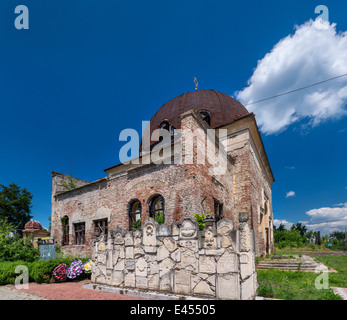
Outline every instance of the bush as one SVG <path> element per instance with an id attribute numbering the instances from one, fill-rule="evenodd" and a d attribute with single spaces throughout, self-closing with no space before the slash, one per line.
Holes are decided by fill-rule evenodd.
<path id="1" fill-rule="evenodd" d="M 27 240 L 19 238 L 19 236 L 14 234 L 14 227 L 5 220 L 0 220 L 0 261 L 14 261 L 21 260 L 29 262 L 32 262 L 40 258 L 40 252 L 38 249 L 34 248 L 31 242 Z"/>
<path id="2" fill-rule="evenodd" d="M 205 217 L 206 217 L 204 213 L 200 214 L 196 213 L 192 216 L 194 216 L 196 223 L 197 221 L 199 225 L 199 229 L 202 230 L 206 227 L 205 223 L 204 222 Z"/>
<path id="3" fill-rule="evenodd" d="M 157 214 L 155 214 L 154 218 L 156 222 L 160 225 L 164 223 L 164 215 L 162 211 L 158 212 Z"/>
<path id="4" fill-rule="evenodd" d="M 289 230 L 283 229 L 285 230 L 275 230 L 274 235 L 278 248 L 281 249 L 285 247 L 295 248 L 299 248 L 303 246 L 303 239 L 298 230 L 294 230 L 294 229 Z"/>
<path id="5" fill-rule="evenodd" d="M 77 258 L 69 258 L 61 259 L 41 260 L 32 262 L 22 261 L 4 262 L 0 262 L 0 285 L 14 284 L 15 278 L 20 275 L 15 273 L 15 268 L 19 265 L 23 265 L 27 267 L 29 272 L 29 282 L 44 283 L 49 283 L 51 279 L 54 268 L 60 263 L 64 263 L 68 266 Z M 84 273 L 77 279 L 81 280 L 89 277 L 89 274 Z M 90 258 L 81 258 L 82 263 L 85 263 Z"/>

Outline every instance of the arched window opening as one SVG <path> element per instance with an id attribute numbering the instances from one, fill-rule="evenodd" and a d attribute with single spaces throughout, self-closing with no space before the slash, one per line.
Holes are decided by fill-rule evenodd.
<path id="1" fill-rule="evenodd" d="M 211 125 L 211 118 L 210 114 L 206 111 L 202 111 L 201 113 L 200 111 L 200 114 L 204 122 L 205 121 L 210 127 Z"/>
<path id="2" fill-rule="evenodd" d="M 164 200 L 162 196 L 160 195 L 156 195 L 152 197 L 149 202 L 149 216 L 155 219 L 156 216 L 160 216 L 162 213 L 163 219 L 164 222 L 164 216 L 165 218 L 164 211 Z"/>
<path id="3" fill-rule="evenodd" d="M 171 140 L 173 140 L 175 133 L 175 127 L 171 125 L 170 124 L 168 121 L 164 121 L 159 125 L 159 129 L 163 129 L 168 131 L 171 137 Z M 162 135 L 159 139 L 159 141 L 162 141 L 163 139 Z"/>
<path id="4" fill-rule="evenodd" d="M 62 245 L 68 245 L 69 243 L 69 218 L 65 215 L 62 219 L 61 217 L 62 227 L 63 234 L 62 239 Z"/>
<path id="5" fill-rule="evenodd" d="M 129 207 L 129 230 L 133 230 L 140 229 L 141 227 L 141 203 L 139 200 L 135 199 L 131 201 L 130 200 Z"/>

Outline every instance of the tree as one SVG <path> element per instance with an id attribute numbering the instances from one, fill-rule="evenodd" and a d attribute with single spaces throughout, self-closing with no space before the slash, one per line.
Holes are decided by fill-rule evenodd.
<path id="1" fill-rule="evenodd" d="M 304 236 L 307 231 L 307 230 L 306 226 L 303 226 L 302 223 L 296 223 L 298 224 L 293 225 L 295 224 L 292 225 L 291 230 L 295 230 L 299 231 L 301 236 Z"/>
<path id="2" fill-rule="evenodd" d="M 329 235 L 331 239 L 338 239 L 336 240 L 341 241 L 345 240 L 345 232 L 335 231 L 333 232 Z"/>
<path id="3" fill-rule="evenodd" d="M 285 228 L 284 224 L 281 223 L 277 229 L 275 230 L 280 231 L 286 230 L 285 229 Z"/>
<path id="4" fill-rule="evenodd" d="M 21 189 L 20 187 L 13 183 L 8 186 L 2 185 L 0 183 L 0 219 L 4 219 L 14 227 L 20 229 L 24 229 L 25 224 L 34 216 L 31 215 L 32 201 L 33 195 L 25 188 Z"/>

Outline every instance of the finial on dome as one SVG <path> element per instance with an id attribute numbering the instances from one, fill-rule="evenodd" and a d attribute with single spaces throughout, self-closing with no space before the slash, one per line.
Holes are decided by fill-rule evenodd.
<path id="1" fill-rule="evenodd" d="M 198 82 L 196 77 L 194 76 L 195 89 L 197 92 L 198 88 Z"/>

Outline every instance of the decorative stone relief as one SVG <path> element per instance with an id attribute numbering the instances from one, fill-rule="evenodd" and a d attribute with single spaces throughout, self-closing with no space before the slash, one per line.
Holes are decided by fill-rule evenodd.
<path id="1" fill-rule="evenodd" d="M 217 222 L 217 232 L 220 238 L 220 245 L 223 249 L 224 248 L 232 246 L 231 233 L 233 229 L 233 223 L 231 220 L 227 219 L 223 219 Z"/>
<path id="2" fill-rule="evenodd" d="M 119 228 L 118 227 L 114 233 L 114 244 L 116 245 L 120 245 L 124 244 L 124 232 Z"/>
<path id="3" fill-rule="evenodd" d="M 136 277 L 139 276 L 143 277 L 147 277 L 147 263 L 145 259 L 143 258 L 139 258 L 136 262 L 136 268 L 135 273 L 136 271 Z"/>
<path id="4" fill-rule="evenodd" d="M 133 246 L 134 244 L 133 236 L 132 232 L 126 232 L 124 239 L 124 242 L 125 246 Z"/>
<path id="5" fill-rule="evenodd" d="M 166 237 L 171 236 L 171 233 L 168 226 L 164 224 L 160 224 L 162 225 L 159 225 L 157 236 L 162 237 Z"/>
<path id="6" fill-rule="evenodd" d="M 247 223 L 242 222 L 239 229 L 233 230 L 231 220 L 223 219 L 217 223 L 217 229 L 208 226 L 202 233 L 198 228 L 198 224 L 188 218 L 183 220 L 182 225 L 174 224 L 170 227 L 160 227 L 153 219 L 147 219 L 143 225 L 143 231 L 124 232 L 119 228 L 110 234 L 114 243 L 108 241 L 106 247 L 104 237 L 95 238 L 94 255 L 94 261 L 91 278 L 93 283 L 148 290 L 196 296 L 213 297 L 219 299 L 255 299 L 257 287 L 252 233 Z"/>
<path id="7" fill-rule="evenodd" d="M 157 245 L 157 233 L 156 231 L 158 227 L 158 223 L 153 220 L 154 219 L 148 218 L 145 222 L 143 226 L 143 245 L 146 246 L 153 247 Z"/>
<path id="8" fill-rule="evenodd" d="M 211 248 L 216 248 L 216 232 L 215 228 L 211 227 L 207 227 L 206 229 L 205 227 L 203 234 L 204 244 L 204 248 L 213 249 Z"/>
<path id="9" fill-rule="evenodd" d="M 241 231 L 240 242 L 240 251 L 245 252 L 246 252 L 250 251 L 252 246 L 251 243 L 251 233 L 248 224 L 244 224 L 242 227 Z"/>
<path id="10" fill-rule="evenodd" d="M 141 242 L 142 232 L 140 230 L 136 230 L 135 232 L 134 230 L 134 246 L 137 246 L 141 244 Z"/>
<path id="11" fill-rule="evenodd" d="M 197 239 L 198 232 L 199 226 L 197 222 L 195 222 L 190 218 L 185 218 L 182 223 L 180 227 L 180 231 L 179 238 L 182 239 Z"/>
<path id="12" fill-rule="evenodd" d="M 197 272 L 198 268 L 198 260 L 196 257 L 194 252 L 188 249 L 184 249 L 186 250 L 181 251 L 181 259 L 180 266 L 183 270 L 184 269 L 192 271 Z"/>

